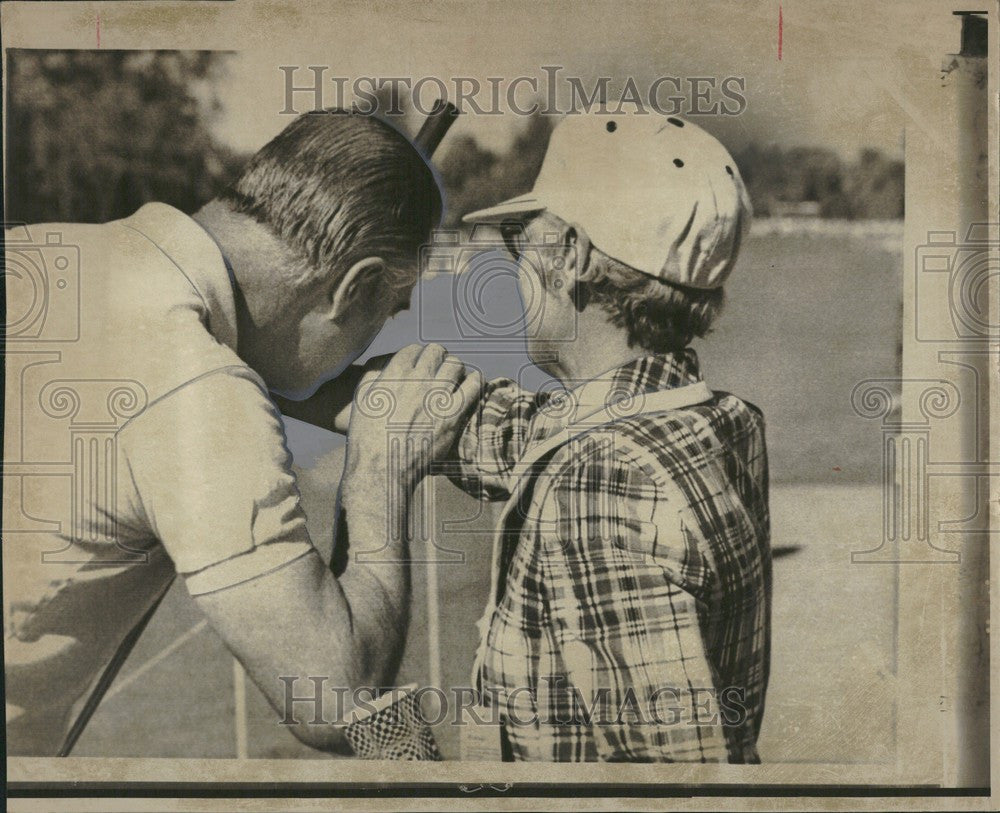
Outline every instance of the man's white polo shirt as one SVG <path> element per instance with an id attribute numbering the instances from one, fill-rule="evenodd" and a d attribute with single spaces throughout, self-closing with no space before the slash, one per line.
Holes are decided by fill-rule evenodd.
<path id="1" fill-rule="evenodd" d="M 3 569 L 8 745 L 13 753 L 51 755 L 57 751 L 79 705 L 122 643 L 163 593 L 176 571 L 194 595 L 225 589 L 279 568 L 312 551 L 280 417 L 261 379 L 237 355 L 237 323 L 233 289 L 227 265 L 215 242 L 195 221 L 169 206 L 149 203 L 129 218 L 101 225 L 42 224 L 6 233 L 7 324 L 4 464 Z"/>

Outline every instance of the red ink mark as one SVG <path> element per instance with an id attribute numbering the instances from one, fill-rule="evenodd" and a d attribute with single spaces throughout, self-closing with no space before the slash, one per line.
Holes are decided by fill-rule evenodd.
<path id="1" fill-rule="evenodd" d="M 777 57 L 780 62 L 782 59 L 783 33 L 783 16 L 782 7 L 779 3 L 778 31 L 777 50 Z"/>
<path id="2" fill-rule="evenodd" d="M 96 28 L 97 48 L 101 48 L 100 37 L 100 17 L 98 13 L 96 20 Z"/>

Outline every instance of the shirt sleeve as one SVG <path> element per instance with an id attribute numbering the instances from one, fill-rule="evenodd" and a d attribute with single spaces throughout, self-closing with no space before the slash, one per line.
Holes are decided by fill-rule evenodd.
<path id="1" fill-rule="evenodd" d="M 526 391 L 511 380 L 501 378 L 488 383 L 478 404 L 457 442 L 454 457 L 447 473 L 452 482 L 468 494 L 483 500 L 503 500 L 510 495 L 515 466 L 520 459 L 532 420 L 548 399 L 549 394 Z"/>
<path id="2" fill-rule="evenodd" d="M 591 728 L 599 759 L 609 761 L 728 761 L 713 677 L 702 642 L 695 597 L 678 584 L 676 564 L 683 556 L 669 551 L 685 544 L 679 520 L 656 485 L 643 470 L 600 442 L 588 441 L 574 449 L 575 458 L 566 459 L 541 503 L 542 516 L 550 530 L 543 537 L 540 556 L 540 581 L 557 661 L 566 678 L 565 692 L 573 692 L 594 713 L 575 721 Z M 567 694 L 560 705 L 580 709 Z"/>
<path id="3" fill-rule="evenodd" d="M 204 594 L 239 584 L 277 569 L 315 550 L 309 537 L 280 417 L 261 384 L 241 368 L 229 368 L 202 376 L 156 401 L 122 430 L 119 440 L 148 525 L 168 552 L 192 595 Z"/>

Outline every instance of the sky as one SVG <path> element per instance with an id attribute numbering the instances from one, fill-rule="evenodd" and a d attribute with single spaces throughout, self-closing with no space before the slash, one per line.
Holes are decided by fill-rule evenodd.
<path id="1" fill-rule="evenodd" d="M 588 90 L 602 75 L 611 78 L 609 98 L 616 101 L 629 77 L 644 95 L 656 77 L 716 77 L 743 77 L 746 107 L 739 116 L 698 116 L 699 122 L 735 151 L 749 142 L 830 147 L 849 160 L 869 146 L 900 158 L 907 115 L 907 73 L 938 71 L 946 53 L 957 50 L 960 24 L 946 5 L 912 4 L 913 14 L 855 3 L 792 1 L 781 3 L 781 59 L 778 55 L 778 2 L 707 3 L 671 2 L 628 5 L 628 15 L 623 3 L 407 3 L 345 4 L 323 14 L 307 3 L 272 19 L 270 36 L 258 30 L 232 42 L 239 47 L 217 87 L 224 106 L 215 130 L 220 139 L 243 153 L 258 148 L 287 124 L 283 65 L 299 67 L 294 75 L 297 85 L 312 80 L 307 65 L 325 66 L 325 77 L 346 77 L 348 87 L 359 77 L 439 77 L 451 90 L 455 77 L 502 78 L 505 89 L 516 76 L 537 77 L 544 88 L 545 66 L 560 66 L 560 104 L 565 106 L 568 76 L 578 76 Z M 464 114 L 451 133 L 470 133 L 487 147 L 502 150 L 525 119 L 506 110 L 501 116 Z M 337 102 L 335 84 L 324 81 L 324 105 Z M 300 112 L 311 107 L 311 94 L 295 96 Z M 424 83 L 425 101 L 438 95 L 434 84 Z M 527 104 L 529 92 L 522 84 L 517 100 Z M 661 86 L 661 99 L 672 94 L 672 85 Z M 484 91 L 479 100 L 488 108 L 489 94 Z"/>

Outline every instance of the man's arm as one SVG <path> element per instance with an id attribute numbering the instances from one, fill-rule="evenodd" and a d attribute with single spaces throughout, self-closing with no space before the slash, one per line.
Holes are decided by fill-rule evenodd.
<path id="1" fill-rule="evenodd" d="M 308 534 L 278 414 L 259 384 L 249 377 L 222 372 L 201 378 L 153 405 L 123 436 L 128 468 L 149 527 L 166 548 L 193 597 L 283 720 L 296 710 L 292 733 L 311 746 L 327 750 L 345 749 L 340 731 L 315 719 L 312 709 L 286 709 L 286 678 L 304 678 L 293 686 L 296 695 L 312 694 L 312 677 L 323 679 L 326 689 L 382 686 L 394 677 L 405 637 L 409 592 L 406 520 L 412 490 L 428 464 L 419 455 L 392 470 L 388 467 L 385 418 L 356 417 L 341 490 L 357 555 L 341 579 L 335 578 L 314 548 Z M 419 348 L 409 348 L 397 356 L 396 377 L 419 382 L 398 390 L 394 420 L 396 428 L 428 423 L 419 381 L 438 378 L 458 387 L 460 365 L 442 373 L 443 349 L 424 356 Z M 443 443 L 451 442 L 453 423 L 435 423 Z M 335 694 L 327 690 L 327 721 L 335 715 Z M 461 385 L 479 387 L 476 380 Z"/>
<path id="2" fill-rule="evenodd" d="M 576 691 L 588 708 L 600 692 L 607 692 L 604 714 L 589 721 L 600 759 L 610 761 L 727 761 L 727 752 L 711 669 L 704 650 L 695 596 L 681 587 L 686 545 L 678 518 L 673 529 L 662 518 L 671 514 L 652 479 L 596 436 L 559 455 L 563 466 L 542 504 L 542 517 L 549 521 L 539 556 L 539 582 L 543 585 L 546 612 L 569 683 L 566 692 Z M 571 707 L 568 694 L 560 705 Z"/>
<path id="3" fill-rule="evenodd" d="M 340 729 L 330 724 L 348 714 L 350 707 L 338 707 L 339 697 L 348 701 L 354 688 L 389 686 L 396 674 L 408 624 L 409 582 L 408 554 L 404 538 L 377 551 L 377 545 L 370 545 L 365 562 L 354 562 L 338 580 L 315 550 L 275 572 L 195 599 L 213 626 L 268 699 L 280 720 L 294 721 L 290 727 L 297 738 L 316 749 L 346 753 L 351 752 Z M 385 540 L 386 519 L 375 512 L 368 516 L 351 516 L 351 530 L 354 540 Z M 321 702 L 288 702 L 288 695 L 307 698 L 316 692 L 316 682 L 309 678 L 320 678 Z"/>

